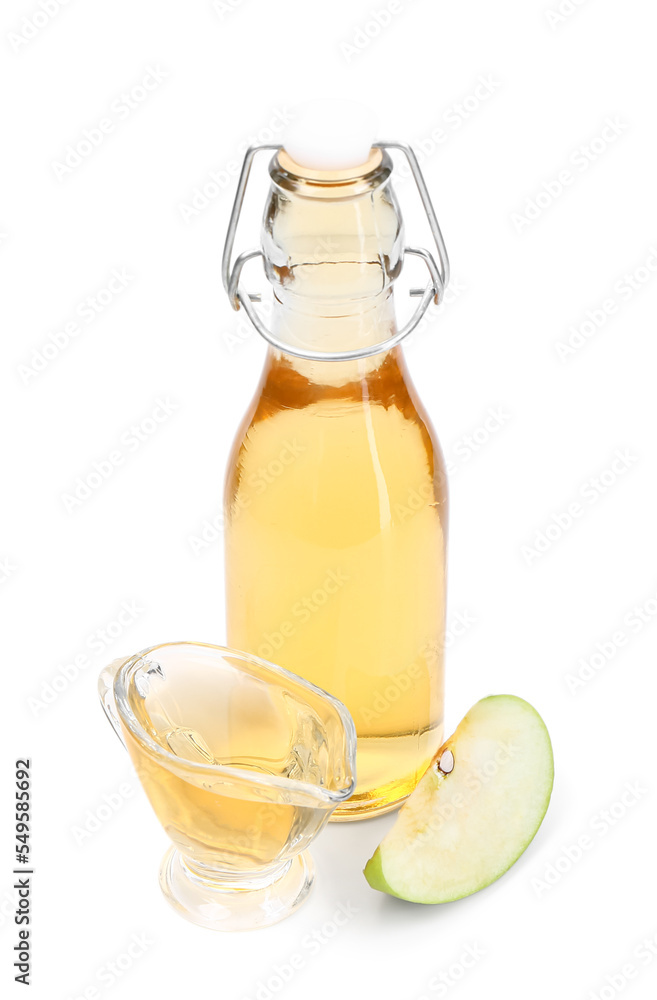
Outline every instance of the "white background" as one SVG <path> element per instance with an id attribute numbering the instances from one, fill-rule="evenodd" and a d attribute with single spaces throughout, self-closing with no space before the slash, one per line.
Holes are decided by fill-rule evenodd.
<path id="1" fill-rule="evenodd" d="M 385 1 L 233 0 L 233 6 L 163 0 L 71 0 L 44 20 L 34 0 L 7 0 L 2 4 L 0 275 L 3 293 L 1 586 L 5 701 L 1 764 L 3 813 L 0 874 L 0 954 L 3 981 L 12 977 L 13 762 L 24 754 L 33 761 L 33 987 L 36 998 L 196 996 L 219 1000 L 360 996 L 415 1000 L 419 997 L 645 998 L 654 994 L 657 968 L 640 941 L 655 937 L 654 677 L 657 597 L 655 509 L 655 312 L 656 278 L 654 24 L 648 2 L 579 1 L 559 21 L 537 0 L 403 1 L 374 38 L 360 33 Z M 188 540 L 219 512 L 226 451 L 258 379 L 265 346 L 230 309 L 220 284 L 220 252 L 241 149 L 300 98 L 351 94 L 379 108 L 382 134 L 418 145 L 453 263 L 455 297 L 408 345 L 409 364 L 452 467 L 448 615 L 475 619 L 448 648 L 447 725 L 451 732 L 472 702 L 489 693 L 514 692 L 536 704 L 552 733 L 557 769 L 553 801 L 540 834 L 518 864 L 492 888 L 458 903 L 435 908 L 407 905 L 370 890 L 360 872 L 392 819 L 330 827 L 313 848 L 319 876 L 313 897 L 294 917 L 267 931 L 226 936 L 195 928 L 171 911 L 159 893 L 157 871 L 166 840 L 96 702 L 96 675 L 115 656 L 170 639 L 223 640 L 222 537 L 195 555 Z M 119 446 L 124 460 L 107 481 L 70 512 L 63 497 Z M 122 435 L 149 415 L 161 398 L 177 407 L 137 449 L 119 445 Z M 89 323 L 77 310 L 106 286 L 114 268 L 131 276 L 125 288 Z M 55 165 L 108 116 L 113 130 L 66 175 Z M 240 250 L 253 243 L 265 193 L 264 170 L 255 175 Z M 411 243 L 427 242 L 410 184 L 400 185 Z M 114 981 L 107 965 L 125 953 L 133 934 L 146 935 L 146 947 Z M 218 170 L 233 174 L 191 218 L 185 208 Z M 166 76 L 127 114 L 124 99 L 151 69 Z M 115 622 L 124 602 L 137 606 L 119 638 L 106 642 L 97 636 Z M 45 346 L 73 321 L 78 333 L 36 371 Z M 277 975 L 296 953 L 304 962 L 284 986 Z M 561 358 L 557 348 L 585 324 L 579 347 Z M 592 656 L 596 665 L 575 691 L 567 683 Z M 505 414 L 501 428 L 482 431 L 490 407 Z M 468 946 L 483 954 L 467 972 L 459 961 Z M 352 906 L 353 916 L 336 931 L 335 912 Z M 77 658 L 82 666 L 70 682 L 61 672 Z M 609 472 L 618 450 L 626 455 L 624 471 Z M 528 552 L 551 524 L 543 553 Z M 564 513 L 575 502 L 580 513 L 569 525 Z M 107 819 L 106 794 L 121 806 Z"/>

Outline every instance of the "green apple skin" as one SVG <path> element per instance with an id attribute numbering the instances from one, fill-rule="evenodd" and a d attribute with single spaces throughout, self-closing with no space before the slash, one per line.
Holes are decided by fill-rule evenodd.
<path id="1" fill-rule="evenodd" d="M 450 902 L 477 892 L 498 879 L 514 864 L 533 840 L 547 811 L 553 786 L 554 768 L 552 748 L 547 728 L 537 711 L 525 700 L 509 695 L 494 695 L 481 700 L 468 712 L 454 733 L 439 750 L 413 793 L 401 808 L 396 822 L 363 870 L 370 887 L 408 901 L 426 904 Z M 454 754 L 454 769 L 447 775 L 437 765 L 447 748 Z"/>
<path id="2" fill-rule="evenodd" d="M 364 871 L 367 880 L 371 887 L 377 890 L 395 896 L 399 895 L 387 884 L 383 873 L 380 848 L 377 848 L 374 854 L 366 864 Z"/>

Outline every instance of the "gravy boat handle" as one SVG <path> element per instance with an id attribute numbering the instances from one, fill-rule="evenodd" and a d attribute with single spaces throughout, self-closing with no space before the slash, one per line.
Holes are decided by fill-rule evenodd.
<path id="1" fill-rule="evenodd" d="M 104 712 L 112 727 L 125 749 L 127 746 L 122 731 L 115 700 L 114 691 L 114 680 L 119 670 L 129 658 L 124 657 L 115 660 L 102 670 L 98 683 L 98 692 Z"/>

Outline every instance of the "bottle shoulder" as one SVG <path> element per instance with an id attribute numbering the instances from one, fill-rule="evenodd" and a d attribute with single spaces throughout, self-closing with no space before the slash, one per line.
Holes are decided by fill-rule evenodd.
<path id="1" fill-rule="evenodd" d="M 427 412 L 418 395 L 399 348 L 386 354 L 382 360 L 372 359 L 351 363 L 307 362 L 301 364 L 295 359 L 278 356 L 268 357 L 250 412 L 255 423 L 281 410 L 330 407 L 334 403 L 364 405 L 395 406 L 410 417 L 416 413 L 428 422 Z"/>
<path id="2" fill-rule="evenodd" d="M 286 461 L 290 448 L 304 454 L 303 467 L 322 477 L 321 469 L 328 463 L 347 471 L 364 462 L 368 466 L 382 462 L 385 468 L 394 468 L 401 478 L 432 479 L 444 489 L 446 479 L 444 460 L 434 428 L 409 374 L 401 352 L 397 350 L 386 356 L 382 362 L 339 383 L 310 378 L 284 359 L 269 357 L 257 392 L 238 430 L 229 462 L 228 479 L 238 470 L 238 478 L 256 460 L 277 463 L 279 450 Z"/>

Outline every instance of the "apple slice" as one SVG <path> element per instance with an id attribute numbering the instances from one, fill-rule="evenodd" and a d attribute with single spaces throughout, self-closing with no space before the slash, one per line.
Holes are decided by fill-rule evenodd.
<path id="1" fill-rule="evenodd" d="M 496 695 L 480 700 L 466 715 L 452 736 L 443 744 L 417 786 L 400 811 L 396 822 L 367 864 L 363 873 L 373 888 L 410 901 L 427 904 L 449 902 L 471 894 L 489 885 L 507 871 L 525 850 L 539 828 L 548 807 L 553 784 L 554 768 L 551 742 L 543 720 L 529 703 L 512 695 Z"/>

